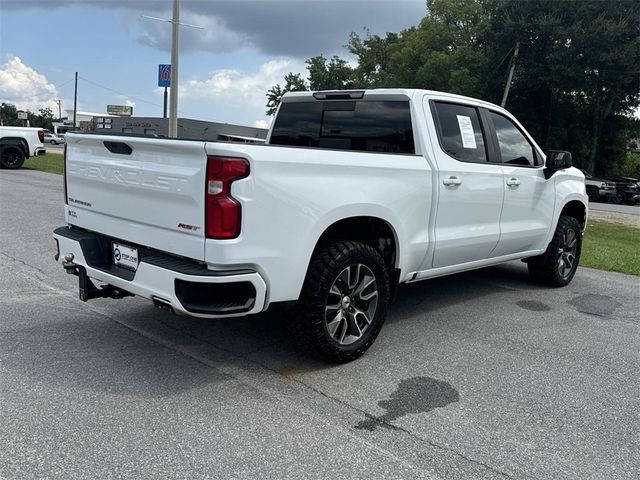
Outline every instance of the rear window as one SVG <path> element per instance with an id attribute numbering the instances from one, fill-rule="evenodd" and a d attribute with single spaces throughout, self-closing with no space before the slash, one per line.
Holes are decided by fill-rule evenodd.
<path id="1" fill-rule="evenodd" d="M 309 147 L 387 153 L 414 154 L 415 152 L 409 101 L 311 101 L 287 103 L 282 104 L 275 122 L 270 143 L 276 145 Z"/>

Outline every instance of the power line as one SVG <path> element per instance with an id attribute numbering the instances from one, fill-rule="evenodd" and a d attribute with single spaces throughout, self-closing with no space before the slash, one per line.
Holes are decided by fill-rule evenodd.
<path id="1" fill-rule="evenodd" d="M 158 103 L 156 103 L 143 99 L 109 87 L 105 86 L 81 76 L 79 78 L 84 81 L 95 86 L 132 99 L 142 103 L 161 108 L 164 107 Z M 181 110 L 179 111 L 183 114 L 203 118 L 199 115 Z"/>
<path id="2" fill-rule="evenodd" d="M 72 78 L 58 85 L 55 85 L 54 83 L 53 87 L 58 89 L 74 81 L 74 78 Z"/>
<path id="3" fill-rule="evenodd" d="M 129 98 L 133 99 L 137 101 L 161 108 L 162 105 L 145 100 L 123 92 L 117 90 L 100 84 L 84 77 L 80 77 L 80 79 L 86 82 L 95 86 Z"/>

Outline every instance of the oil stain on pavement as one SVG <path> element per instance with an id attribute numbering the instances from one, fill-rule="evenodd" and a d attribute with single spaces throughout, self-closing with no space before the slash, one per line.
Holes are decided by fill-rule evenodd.
<path id="1" fill-rule="evenodd" d="M 531 311 L 548 311 L 551 309 L 549 305 L 545 304 L 545 303 L 534 300 L 522 300 L 515 303 L 522 308 Z"/>
<path id="2" fill-rule="evenodd" d="M 609 296 L 596 294 L 585 294 L 572 299 L 568 303 L 574 306 L 580 312 L 598 316 L 609 316 L 622 304 Z"/>
<path id="3" fill-rule="evenodd" d="M 379 426 L 391 429 L 397 428 L 390 423 L 408 414 L 426 413 L 436 408 L 442 408 L 451 403 L 459 401 L 458 391 L 446 382 L 427 377 L 414 377 L 400 381 L 396 391 L 392 393 L 389 399 L 380 401 L 378 405 L 386 410 L 385 414 L 375 417 L 368 414 L 366 419 L 357 424 L 355 428 L 372 431 Z"/>

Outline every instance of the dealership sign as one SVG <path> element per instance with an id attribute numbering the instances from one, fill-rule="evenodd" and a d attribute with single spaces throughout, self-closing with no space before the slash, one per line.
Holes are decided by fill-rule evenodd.
<path id="1" fill-rule="evenodd" d="M 133 111 L 133 107 L 128 105 L 107 105 L 107 113 L 111 115 L 132 116 Z"/>

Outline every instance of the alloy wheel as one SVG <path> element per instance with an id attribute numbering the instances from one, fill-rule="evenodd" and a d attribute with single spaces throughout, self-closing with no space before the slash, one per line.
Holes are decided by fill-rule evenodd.
<path id="1" fill-rule="evenodd" d="M 333 283 L 328 294 L 325 309 L 325 317 L 326 327 L 330 337 L 341 345 L 349 345 L 359 340 L 370 326 L 375 316 L 378 300 L 378 288 L 375 276 L 370 268 L 363 264 L 354 264 L 342 270 Z"/>
<path id="2" fill-rule="evenodd" d="M 571 275 L 575 267 L 578 242 L 577 233 L 572 229 L 568 229 L 564 232 L 563 241 L 558 253 L 558 272 L 561 277 L 565 279 Z"/>

